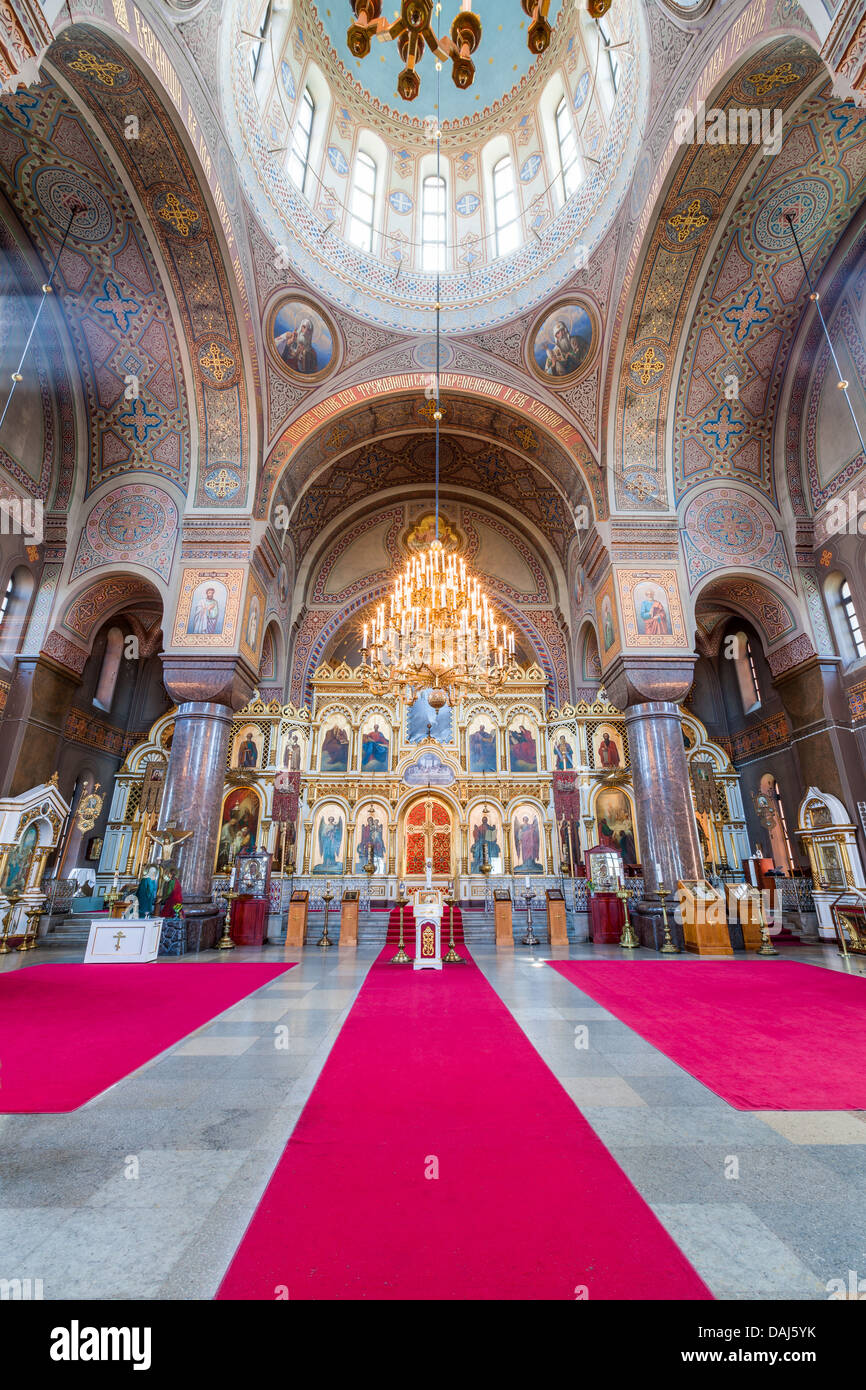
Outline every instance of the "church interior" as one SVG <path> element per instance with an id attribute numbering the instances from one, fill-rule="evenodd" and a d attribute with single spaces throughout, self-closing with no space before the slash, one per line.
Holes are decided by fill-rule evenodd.
<path id="1" fill-rule="evenodd" d="M 866 1174 L 866 636 L 866 0 L 393 0 L 31 0 L 0 8 L 0 1284 L 3 1298 L 116 1301 L 362 1300 L 821 1301 L 866 1297 L 866 1214 L 852 1197 Z"/>

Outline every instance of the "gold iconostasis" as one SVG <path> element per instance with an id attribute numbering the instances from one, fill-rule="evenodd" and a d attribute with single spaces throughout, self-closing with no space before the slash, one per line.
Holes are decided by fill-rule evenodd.
<path id="1" fill-rule="evenodd" d="M 428 858 L 437 879 L 453 881 L 462 898 L 483 897 L 501 877 L 530 878 L 537 888 L 570 872 L 567 831 L 555 812 L 554 777 L 560 772 L 580 791 L 581 825 L 572 827 L 577 864 L 590 843 L 614 848 L 636 873 L 640 864 L 640 840 L 635 818 L 625 720 L 604 698 L 556 709 L 546 705 L 546 675 L 536 664 L 520 670 L 499 692 L 435 709 L 421 690 L 412 704 L 400 695 L 372 696 L 353 667 L 325 665 L 315 672 L 311 709 L 254 700 L 235 716 L 227 757 L 227 777 L 214 865 L 215 878 L 227 876 L 238 854 L 253 847 L 270 851 L 274 879 L 306 880 L 314 893 L 329 879 L 354 878 L 371 899 L 393 897 L 398 881 L 423 878 Z M 155 723 L 147 740 L 131 751 L 118 777 L 99 872 L 133 872 L 145 860 L 146 832 L 155 826 L 157 813 L 146 790 L 167 767 L 173 721 L 170 713 Z M 697 815 L 713 857 L 734 866 L 749 852 L 738 778 L 723 748 L 710 742 L 700 721 L 683 712 L 683 734 L 689 760 L 713 764 L 718 805 L 714 815 Z M 274 818 L 274 792 L 288 787 L 298 791 L 297 818 L 289 824 Z"/>

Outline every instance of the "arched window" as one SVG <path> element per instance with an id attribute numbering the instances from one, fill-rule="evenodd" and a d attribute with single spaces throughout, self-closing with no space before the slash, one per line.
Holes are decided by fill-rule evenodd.
<path id="1" fill-rule="evenodd" d="M 744 632 L 738 632 L 733 638 L 733 654 L 739 689 L 744 712 L 748 714 L 761 707 L 760 689 L 753 654 L 748 638 Z"/>
<path id="2" fill-rule="evenodd" d="M 0 601 L 0 626 L 2 626 L 7 614 L 14 592 L 14 577 L 10 576 L 3 598 Z"/>
<path id="3" fill-rule="evenodd" d="M 373 227 L 377 181 L 377 168 L 373 159 L 365 150 L 359 150 L 355 158 L 350 207 L 350 220 L 348 234 L 349 241 L 364 251 L 371 252 L 373 245 Z"/>
<path id="4" fill-rule="evenodd" d="M 446 238 L 446 187 L 444 177 L 431 175 L 424 178 L 422 189 L 422 269 L 429 273 L 445 270 Z"/>
<path id="5" fill-rule="evenodd" d="M 0 599 L 0 655 L 9 661 L 18 653 L 24 633 L 35 585 L 34 577 L 26 566 L 19 566 L 13 572 Z"/>
<path id="6" fill-rule="evenodd" d="M 557 105 L 555 113 L 555 123 L 560 170 L 561 189 L 564 200 L 568 200 L 576 190 L 581 181 L 581 167 L 578 155 L 577 141 L 571 114 L 564 96 Z"/>
<path id="7" fill-rule="evenodd" d="M 258 74 L 265 37 L 270 23 L 272 8 L 272 0 L 268 0 L 263 13 L 260 25 L 256 31 L 256 37 L 251 45 L 249 59 L 251 76 L 254 83 Z"/>
<path id="8" fill-rule="evenodd" d="M 844 580 L 839 591 L 840 604 L 844 613 L 851 639 L 858 658 L 866 657 L 866 643 L 863 638 L 861 628 L 848 581 Z"/>
<path id="9" fill-rule="evenodd" d="M 93 703 L 99 708 L 107 712 L 111 709 L 122 657 L 124 641 L 123 634 L 119 628 L 113 627 L 108 632 L 105 651 Z"/>
<path id="10" fill-rule="evenodd" d="M 291 148 L 288 161 L 288 173 L 300 191 L 304 193 L 309 163 L 313 124 L 315 113 L 315 103 L 308 85 L 304 90 L 300 100 L 294 124 Z"/>
<path id="11" fill-rule="evenodd" d="M 615 50 L 613 37 L 605 19 L 600 17 L 597 23 L 603 51 L 599 54 L 600 76 L 608 84 L 611 98 L 610 105 L 619 89 L 621 77 L 621 68 Z M 601 64 L 605 64 L 605 72 L 601 68 Z"/>
<path id="12" fill-rule="evenodd" d="M 519 217 L 513 161 L 509 155 L 505 155 L 494 164 L 492 172 L 494 222 L 496 254 L 501 257 L 516 249 L 519 242 Z"/>

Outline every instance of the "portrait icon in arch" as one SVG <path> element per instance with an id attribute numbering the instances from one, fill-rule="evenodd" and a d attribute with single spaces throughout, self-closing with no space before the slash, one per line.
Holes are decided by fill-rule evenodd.
<path id="1" fill-rule="evenodd" d="M 580 609 L 583 603 L 586 590 L 586 576 L 585 571 L 582 565 L 579 564 L 575 567 L 572 584 L 572 593 L 576 609 Z"/>
<path id="2" fill-rule="evenodd" d="M 11 851 L 8 858 L 5 875 L 4 892 L 8 894 L 14 891 L 21 891 L 25 888 L 29 864 L 37 846 L 38 832 L 36 824 L 27 827 L 20 839 Z"/>
<path id="3" fill-rule="evenodd" d="M 334 368 L 337 355 L 337 335 L 332 321 L 320 307 L 305 299 L 289 296 L 280 301 L 270 315 L 266 336 L 275 357 L 286 375 L 311 383 L 324 377 Z"/>
<path id="4" fill-rule="evenodd" d="M 291 772 L 300 771 L 304 765 L 306 741 L 303 735 L 296 730 L 290 728 L 284 738 L 282 756 L 282 767 Z"/>
<path id="5" fill-rule="evenodd" d="M 593 745 L 594 767 L 607 771 L 619 770 L 625 763 L 624 752 L 621 735 L 613 726 L 605 725 L 598 727 L 593 734 Z"/>
<path id="6" fill-rule="evenodd" d="M 317 817 L 312 853 L 312 873 L 318 875 L 335 875 L 342 874 L 345 839 L 345 819 L 343 811 L 338 805 L 329 803 L 319 809 Z"/>
<path id="7" fill-rule="evenodd" d="M 597 832 L 597 843 L 601 846 L 614 850 L 621 855 L 624 865 L 637 865 L 637 847 L 630 800 L 621 789 L 604 789 L 598 793 L 595 804 L 595 812 Z"/>
<path id="8" fill-rule="evenodd" d="M 350 731 L 347 722 L 340 716 L 334 716 L 324 721 L 320 757 L 320 771 L 332 773 L 345 773 L 348 769 L 350 741 Z"/>
<path id="9" fill-rule="evenodd" d="M 378 714 L 369 717 L 364 723 L 361 734 L 361 772 L 374 773 L 385 773 L 389 771 L 390 761 L 390 725 L 383 715 Z"/>
<path id="10" fill-rule="evenodd" d="M 484 872 L 487 865 L 493 874 L 500 874 L 503 870 L 501 821 L 497 812 L 484 805 L 473 809 L 470 815 L 469 824 L 470 872 L 476 874 Z"/>
<path id="11" fill-rule="evenodd" d="M 262 766 L 262 751 L 264 742 L 263 733 L 257 726 L 249 725 L 241 729 L 236 736 L 234 750 L 234 766 L 241 770 L 251 770 Z"/>
<path id="12" fill-rule="evenodd" d="M 509 754 L 509 765 L 511 773 L 534 773 L 538 771 L 538 752 L 536 732 L 534 726 L 522 718 L 518 718 L 508 732 Z"/>
<path id="13" fill-rule="evenodd" d="M 219 635 L 223 633 L 227 598 L 227 590 L 224 584 L 216 580 L 202 582 L 194 591 L 191 599 L 186 632 L 190 635 Z"/>
<path id="14" fill-rule="evenodd" d="M 234 790 L 227 795 L 223 804 L 222 821 L 218 838 L 215 873 L 227 873 L 231 870 L 239 853 L 256 849 L 260 809 L 260 801 L 256 792 L 249 788 L 242 787 Z"/>
<path id="15" fill-rule="evenodd" d="M 406 708 L 406 735 L 408 743 L 418 743 L 430 737 L 445 745 L 453 741 L 453 708 L 446 703 L 437 709 L 430 703 L 431 689 L 419 691 L 414 702 Z"/>
<path id="16" fill-rule="evenodd" d="M 467 737 L 469 772 L 477 774 L 485 774 L 497 771 L 497 731 L 492 717 L 480 715 L 470 724 Z"/>
<path id="17" fill-rule="evenodd" d="M 667 596 L 659 586 L 648 582 L 635 585 L 633 592 L 633 599 L 638 633 L 642 635 L 651 636 L 660 636 L 671 635 L 672 631 Z"/>
<path id="18" fill-rule="evenodd" d="M 573 739 L 561 731 L 553 738 L 552 746 L 554 766 L 555 771 L 568 771 L 574 769 L 576 761 L 574 743 Z"/>
<path id="19" fill-rule="evenodd" d="M 539 874 L 544 872 L 541 851 L 541 839 L 542 835 L 541 820 L 538 808 L 530 804 L 525 804 L 518 807 L 512 818 L 512 833 L 515 874 Z"/>
<path id="20" fill-rule="evenodd" d="M 262 622 L 265 598 L 264 591 L 253 574 L 249 575 L 245 613 L 241 631 L 241 649 L 251 662 L 257 663 L 259 659 L 259 649 L 262 633 Z"/>
<path id="21" fill-rule="evenodd" d="M 553 384 L 571 382 L 587 369 L 595 354 L 598 341 L 598 332 L 594 316 L 585 304 L 575 300 L 561 303 L 538 323 L 531 336 L 529 358 L 531 365 L 538 376 Z"/>
<path id="22" fill-rule="evenodd" d="M 403 538 L 403 545 L 412 554 L 426 551 L 437 538 L 435 512 L 424 512 L 411 523 Z M 438 537 L 446 552 L 462 549 L 463 541 L 457 530 L 448 517 L 440 511 Z"/>
<path id="23" fill-rule="evenodd" d="M 370 803 L 361 809 L 358 816 L 356 846 L 357 860 L 356 873 L 366 872 L 366 867 L 372 862 L 374 874 L 384 874 L 386 867 L 386 851 L 387 817 L 382 807 L 375 803 Z"/>
<path id="24" fill-rule="evenodd" d="M 621 645 L 615 604 L 613 575 L 609 575 L 596 596 L 596 610 L 599 635 L 601 664 L 604 668 L 617 654 Z"/>

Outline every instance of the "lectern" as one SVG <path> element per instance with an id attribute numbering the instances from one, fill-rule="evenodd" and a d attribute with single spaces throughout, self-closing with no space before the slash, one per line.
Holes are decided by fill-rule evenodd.
<path id="1" fill-rule="evenodd" d="M 513 929 L 513 914 L 511 894 L 507 889 L 496 889 L 493 894 L 494 906 L 495 942 L 497 946 L 506 945 L 513 946 L 514 942 Z"/>
<path id="2" fill-rule="evenodd" d="M 546 889 L 547 922 L 548 926 L 549 942 L 551 946 L 568 946 L 567 931 L 566 906 L 563 892 L 558 888 Z"/>
<path id="3" fill-rule="evenodd" d="M 339 947 L 358 945 L 358 934 L 359 894 L 358 890 L 346 890 L 342 895 L 341 906 Z"/>
<path id="4" fill-rule="evenodd" d="M 293 949 L 301 949 L 305 942 L 307 927 L 308 908 L 309 894 L 307 890 L 294 890 L 291 895 L 287 918 L 286 947 Z"/>

